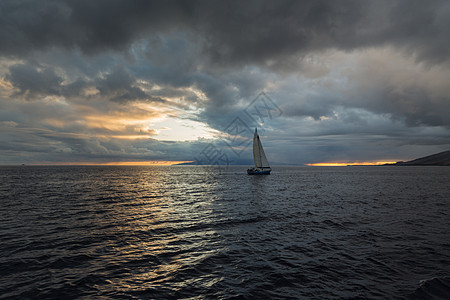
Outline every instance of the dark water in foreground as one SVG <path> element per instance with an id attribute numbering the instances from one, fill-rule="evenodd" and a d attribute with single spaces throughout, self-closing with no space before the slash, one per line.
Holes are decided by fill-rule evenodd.
<path id="1" fill-rule="evenodd" d="M 201 166 L 172 167 L 0 167 L 0 298 L 141 298 L 145 299 L 190 298 L 226 299 L 231 298 L 262 299 L 380 298 L 446 299 L 450 293 L 450 167 L 387 167 L 275 168 L 271 176 L 247 176 L 245 167 L 232 167 L 215 174 Z"/>

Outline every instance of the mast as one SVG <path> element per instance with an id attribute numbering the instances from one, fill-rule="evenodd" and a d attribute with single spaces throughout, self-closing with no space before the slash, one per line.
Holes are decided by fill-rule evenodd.
<path id="1" fill-rule="evenodd" d="M 261 150 L 259 138 L 256 127 L 255 130 L 253 141 L 253 153 L 254 163 L 256 168 L 261 168 L 262 166 L 260 150 Z"/>

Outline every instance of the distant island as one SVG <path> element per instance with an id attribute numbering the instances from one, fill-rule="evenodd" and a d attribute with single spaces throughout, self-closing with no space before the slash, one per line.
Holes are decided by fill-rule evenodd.
<path id="1" fill-rule="evenodd" d="M 450 150 L 431 155 L 424 157 L 419 158 L 409 161 L 404 162 L 402 161 L 392 164 L 387 164 L 385 165 L 404 166 L 450 166 Z"/>

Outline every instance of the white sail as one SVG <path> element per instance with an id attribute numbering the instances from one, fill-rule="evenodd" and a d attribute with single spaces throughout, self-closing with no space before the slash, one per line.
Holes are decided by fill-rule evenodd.
<path id="1" fill-rule="evenodd" d="M 253 154 L 255 166 L 257 168 L 270 168 L 268 161 L 265 154 L 258 134 L 256 128 L 255 130 L 253 142 Z"/>
<path id="2" fill-rule="evenodd" d="M 262 165 L 260 151 L 262 147 L 259 146 L 260 144 L 259 136 L 258 135 L 256 129 L 255 130 L 253 141 L 253 153 L 254 163 L 256 168 L 260 168 Z"/>

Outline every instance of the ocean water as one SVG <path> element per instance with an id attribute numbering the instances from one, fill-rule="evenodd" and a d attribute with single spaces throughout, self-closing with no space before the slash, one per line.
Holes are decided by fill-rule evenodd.
<path id="1" fill-rule="evenodd" d="M 200 166 L 140 167 L 23 166 L 19 167 L 0 167 L 0 299 L 65 299 L 86 298 L 121 299 L 368 299 L 450 299 L 450 167 L 275 167 L 271 176 L 247 176 L 245 167 L 209 168 Z"/>

